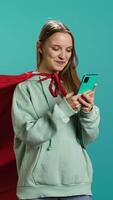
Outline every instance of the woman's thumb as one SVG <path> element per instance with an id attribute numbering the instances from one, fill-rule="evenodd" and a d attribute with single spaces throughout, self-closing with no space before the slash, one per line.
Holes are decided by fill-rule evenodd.
<path id="1" fill-rule="evenodd" d="M 66 99 L 71 98 L 73 95 L 74 97 L 74 92 L 71 92 L 66 95 Z"/>

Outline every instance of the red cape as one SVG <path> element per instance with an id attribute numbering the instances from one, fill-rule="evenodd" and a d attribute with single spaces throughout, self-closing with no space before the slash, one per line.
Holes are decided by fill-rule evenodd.
<path id="1" fill-rule="evenodd" d="M 35 74 L 31 72 L 28 72 L 23 74 L 17 75 L 0 75 L 0 199 L 5 200 L 16 200 L 16 192 L 17 176 L 16 165 L 14 153 L 13 148 L 13 139 L 14 135 L 12 126 L 11 115 L 11 110 L 12 98 L 14 90 L 17 84 L 28 79 L 29 78 L 37 74 Z"/>

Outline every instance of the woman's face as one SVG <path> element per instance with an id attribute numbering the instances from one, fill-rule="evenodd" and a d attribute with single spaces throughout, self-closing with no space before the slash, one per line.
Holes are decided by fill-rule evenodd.
<path id="1" fill-rule="evenodd" d="M 72 54 L 73 44 L 72 45 L 72 40 L 71 36 L 67 33 L 63 33 L 57 32 L 59 33 L 55 33 L 47 39 L 42 47 L 40 46 L 39 50 L 42 55 L 42 61 L 39 67 L 39 70 L 42 72 L 50 72 L 48 73 L 58 72 L 62 71 L 67 64 Z"/>

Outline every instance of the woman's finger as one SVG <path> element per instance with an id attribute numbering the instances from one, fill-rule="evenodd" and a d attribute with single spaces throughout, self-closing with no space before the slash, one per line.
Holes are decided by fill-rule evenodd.
<path id="1" fill-rule="evenodd" d="M 82 104 L 84 106 L 88 107 L 89 103 L 88 99 L 87 101 L 85 97 L 84 99 L 82 95 L 81 97 L 78 98 L 80 99 L 78 99 L 81 105 Z"/>
<path id="2" fill-rule="evenodd" d="M 85 92 L 82 96 L 81 94 L 81 98 L 86 102 L 89 103 L 93 103 L 94 101 L 94 92 L 90 92 L 90 93 L 86 95 Z M 79 99 L 80 99 L 80 98 L 79 97 Z"/>
<path id="3" fill-rule="evenodd" d="M 97 84 L 95 84 L 93 90 L 91 90 L 95 92 L 97 87 Z"/>

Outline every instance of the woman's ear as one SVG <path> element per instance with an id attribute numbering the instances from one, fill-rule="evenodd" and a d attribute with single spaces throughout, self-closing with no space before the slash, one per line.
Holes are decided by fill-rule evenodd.
<path id="1" fill-rule="evenodd" d="M 40 54 L 42 54 L 42 44 L 39 40 L 37 43 L 37 49 Z"/>
<path id="2" fill-rule="evenodd" d="M 37 67 L 39 67 L 41 63 L 43 57 L 42 46 L 42 42 L 38 41 L 37 44 L 36 48 L 37 50 Z"/>

